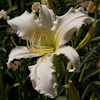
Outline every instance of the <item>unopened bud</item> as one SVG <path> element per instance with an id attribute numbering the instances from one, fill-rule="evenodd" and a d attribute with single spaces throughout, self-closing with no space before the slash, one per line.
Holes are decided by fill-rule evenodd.
<path id="1" fill-rule="evenodd" d="M 95 92 L 93 91 L 91 95 L 90 100 L 95 100 Z"/>
<path id="2" fill-rule="evenodd" d="M 99 20 L 94 21 L 91 27 L 82 41 L 81 41 L 76 49 L 77 50 L 82 49 L 88 46 L 92 39 L 94 38 L 97 31 L 97 27 L 99 22 L 100 22 L 100 18 Z"/>

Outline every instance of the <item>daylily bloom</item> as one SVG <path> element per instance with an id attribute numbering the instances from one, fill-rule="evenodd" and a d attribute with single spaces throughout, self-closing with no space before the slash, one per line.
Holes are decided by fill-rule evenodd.
<path id="1" fill-rule="evenodd" d="M 2 18 L 2 17 L 7 20 L 10 19 L 9 15 L 8 17 L 5 10 L 4 12 L 3 8 L 0 12 L 0 18 Z"/>
<path id="2" fill-rule="evenodd" d="M 82 25 L 83 24 L 88 23 L 88 24 L 92 22 L 93 20 L 92 18 L 88 17 L 87 13 L 81 8 L 77 9 L 71 8 L 70 9 L 66 14 L 62 16 L 58 16 L 54 14 L 52 10 L 48 9 L 46 5 L 39 5 L 41 4 L 37 2 L 32 5 L 32 12 L 31 14 L 27 11 L 24 12 L 21 16 L 8 20 L 8 24 L 12 25 L 11 26 L 16 32 L 18 36 L 27 41 L 27 46 L 18 46 L 11 51 L 9 57 L 8 61 L 7 63 L 8 67 L 12 67 L 13 69 L 17 69 L 18 65 L 18 63 L 12 63 L 13 59 L 29 58 L 41 56 L 37 61 L 38 62 L 34 65 L 28 66 L 28 67 L 30 71 L 30 75 L 29 75 L 32 82 L 32 84 L 35 90 L 36 90 L 41 94 L 43 94 L 48 97 L 53 98 L 57 95 L 56 84 L 57 86 L 57 81 L 55 75 L 52 73 L 56 72 L 56 69 L 53 63 L 53 58 L 54 54 L 61 55 L 59 54 L 64 54 L 69 60 L 70 61 L 67 66 L 68 71 L 71 72 L 75 72 L 79 71 L 80 67 L 80 59 L 78 54 L 76 50 L 70 46 L 63 45 L 65 44 L 70 40 L 73 33 L 78 30 Z M 39 8 L 39 16 L 35 15 L 38 10 Z M 73 69 L 71 69 L 71 65 L 73 65 Z"/>

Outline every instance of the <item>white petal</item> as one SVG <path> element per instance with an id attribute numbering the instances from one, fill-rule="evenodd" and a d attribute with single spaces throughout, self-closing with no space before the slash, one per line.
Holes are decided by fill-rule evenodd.
<path id="1" fill-rule="evenodd" d="M 51 28 L 52 28 L 53 24 L 53 21 L 55 17 L 55 15 L 52 10 L 51 10 L 45 5 L 40 5 L 40 3 L 39 2 L 35 2 L 32 6 L 32 11 L 34 12 L 38 11 L 37 10 L 39 6 L 39 16 L 41 20 L 42 26 L 47 30 Z"/>
<path id="2" fill-rule="evenodd" d="M 53 74 L 55 71 L 55 67 L 53 65 L 52 61 L 53 59 L 50 54 L 49 54 L 45 60 L 42 59 L 44 58 L 40 58 L 37 63 L 38 64 L 33 65 L 28 67 L 30 71 L 30 75 L 29 75 L 32 82 L 32 84 L 35 90 L 36 90 L 41 94 L 42 94 L 51 98 L 54 98 L 57 94 L 57 89 L 56 91 L 55 87 L 57 84 L 55 75 Z"/>
<path id="3" fill-rule="evenodd" d="M 11 25 L 12 28 L 16 31 L 17 31 L 17 35 L 23 39 L 27 39 L 27 36 L 30 35 L 33 31 L 37 31 L 35 32 L 40 33 L 41 30 L 40 29 L 41 25 L 39 19 L 35 14 L 34 12 L 30 14 L 28 11 L 25 11 L 23 14 L 18 17 L 16 17 L 12 19 L 7 21 L 9 25 Z"/>
<path id="4" fill-rule="evenodd" d="M 10 52 L 7 64 L 8 67 L 13 67 L 9 65 L 13 64 L 10 62 L 14 60 L 14 59 L 18 59 L 18 60 L 22 58 L 30 58 L 35 57 L 43 55 L 38 53 L 33 53 L 29 51 L 26 47 L 20 46 L 15 48 Z"/>
<path id="5" fill-rule="evenodd" d="M 80 67 L 80 59 L 78 54 L 76 50 L 70 46 L 67 46 L 60 48 L 55 52 L 57 55 L 64 54 L 70 61 L 67 66 L 67 68 L 69 72 L 74 72 L 72 71 L 76 72 L 79 71 Z M 71 68 L 71 63 L 73 66 L 73 68 Z"/>
<path id="6" fill-rule="evenodd" d="M 70 9 L 66 14 L 62 16 L 58 16 L 56 21 L 54 22 L 55 26 L 54 30 L 55 28 L 55 34 L 54 32 L 55 36 L 55 40 L 54 40 L 56 48 L 60 47 L 59 46 L 64 44 L 68 42 L 70 39 L 72 35 L 75 31 L 79 30 L 82 25 L 83 24 L 88 23 L 88 24 L 92 22 L 93 21 L 95 20 L 89 17 L 88 16 L 85 11 L 81 8 L 80 8 L 76 10 L 72 8 L 70 8 Z"/>
<path id="7" fill-rule="evenodd" d="M 6 11 L 3 10 L 3 8 L 0 12 L 0 18 L 2 18 L 2 17 L 7 20 L 10 19 L 9 15 L 8 17 Z"/>
<path id="8" fill-rule="evenodd" d="M 49 5 L 48 0 L 44 0 L 44 4 L 47 5 L 47 6 L 49 9 Z"/>

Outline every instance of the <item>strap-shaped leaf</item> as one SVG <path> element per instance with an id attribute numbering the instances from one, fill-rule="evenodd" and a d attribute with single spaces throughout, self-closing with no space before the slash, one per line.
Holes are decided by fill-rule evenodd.
<path id="1" fill-rule="evenodd" d="M 62 96 L 60 96 L 55 99 L 57 100 L 66 100 L 66 97 Z"/>
<path id="2" fill-rule="evenodd" d="M 83 67 L 78 81 L 81 82 L 82 79 L 85 71 L 86 67 L 90 66 L 91 62 L 84 64 L 84 67 Z"/>
<path id="3" fill-rule="evenodd" d="M 97 49 L 100 44 L 100 42 L 95 46 L 94 46 L 90 52 L 86 54 L 86 55 L 82 61 L 81 62 L 81 66 L 86 62 L 93 52 Z"/>
<path id="4" fill-rule="evenodd" d="M 91 89 L 94 84 L 100 85 L 100 82 L 98 81 L 94 81 L 96 82 L 92 82 L 89 84 L 88 85 L 84 91 L 81 97 L 81 100 L 87 100 L 84 98 L 86 98 Z"/>
<path id="5" fill-rule="evenodd" d="M 83 78 L 81 83 L 85 82 L 88 78 L 100 72 L 100 67 L 98 67 L 93 70 Z"/>

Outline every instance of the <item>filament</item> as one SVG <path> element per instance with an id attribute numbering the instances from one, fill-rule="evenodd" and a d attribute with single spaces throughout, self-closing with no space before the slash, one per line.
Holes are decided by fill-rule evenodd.
<path id="1" fill-rule="evenodd" d="M 27 45 L 28 49 L 32 52 L 45 52 L 46 53 L 55 51 L 53 50 L 55 49 L 51 46 L 41 46 L 41 41 L 43 40 L 41 40 L 44 35 L 45 34 L 41 33 L 39 38 L 37 42 L 37 44 L 35 44 L 36 38 L 35 34 L 37 33 L 34 31 L 30 34 L 28 34 L 27 41 Z"/>

